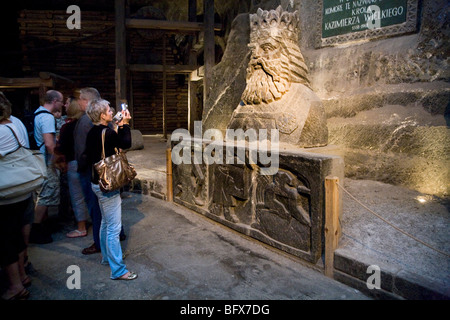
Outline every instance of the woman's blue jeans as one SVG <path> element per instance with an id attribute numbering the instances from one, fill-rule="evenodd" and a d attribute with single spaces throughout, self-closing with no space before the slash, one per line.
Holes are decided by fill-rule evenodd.
<path id="1" fill-rule="evenodd" d="M 84 221 L 88 220 L 89 212 L 85 200 L 79 173 L 77 171 L 77 161 L 73 160 L 68 163 L 68 169 L 67 174 L 68 184 L 71 202 L 75 217 L 77 222 Z"/>
<path id="2" fill-rule="evenodd" d="M 100 190 L 99 185 L 92 184 L 92 189 L 98 198 L 102 217 L 100 229 L 100 243 L 102 255 L 102 264 L 109 263 L 111 270 L 111 279 L 115 279 L 127 273 L 128 271 L 123 261 L 122 250 L 119 237 L 122 225 L 121 224 L 121 199 L 119 190 L 106 193 L 104 193 Z"/>

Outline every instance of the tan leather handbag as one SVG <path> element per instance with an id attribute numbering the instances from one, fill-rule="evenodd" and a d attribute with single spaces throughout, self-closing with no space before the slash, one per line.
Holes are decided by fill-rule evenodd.
<path id="1" fill-rule="evenodd" d="M 105 158 L 105 153 L 104 144 L 106 128 L 102 130 L 102 159 L 93 165 L 99 176 L 99 187 L 104 192 L 108 192 L 116 190 L 130 183 L 135 178 L 137 174 L 133 166 L 128 161 L 125 152 L 119 150 L 115 147 L 116 154 Z"/>

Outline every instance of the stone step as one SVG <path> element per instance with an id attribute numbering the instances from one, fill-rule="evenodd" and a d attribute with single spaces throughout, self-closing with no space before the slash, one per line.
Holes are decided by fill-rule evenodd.
<path id="1" fill-rule="evenodd" d="M 448 107 L 450 99 L 450 87 L 449 83 L 436 81 L 429 83 L 406 83 L 368 87 L 355 92 L 344 92 L 341 96 L 327 97 L 321 97 L 328 118 L 337 117 L 353 117 L 362 111 L 380 108 L 387 105 L 420 106 L 433 115 L 443 115 L 449 112 Z"/>
<path id="2" fill-rule="evenodd" d="M 356 288 L 370 296 L 381 299 L 406 299 L 410 300 L 427 299 L 450 299 L 450 279 L 449 275 L 450 255 L 450 248 L 448 244 L 449 230 L 449 219 L 448 202 L 435 197 L 430 197 L 414 190 L 370 180 L 355 180 L 346 178 L 339 191 L 343 193 L 343 210 L 340 222 L 342 226 L 342 236 L 334 256 L 335 279 Z M 377 266 L 380 271 L 380 289 L 369 289 L 366 282 L 373 283 L 369 277 L 376 272 L 368 269 L 369 266 Z"/>
<path id="3" fill-rule="evenodd" d="M 382 300 L 390 299 L 425 300 L 450 300 L 450 294 L 449 289 L 445 287 L 440 283 L 419 275 L 402 269 L 391 264 L 387 264 L 380 266 L 380 288 L 374 288 L 375 281 L 371 276 L 375 274 L 375 269 L 367 269 L 374 264 L 367 261 L 365 257 L 358 252 L 358 258 L 342 249 L 335 250 L 334 263 L 334 279 L 361 291 L 367 295 Z"/>

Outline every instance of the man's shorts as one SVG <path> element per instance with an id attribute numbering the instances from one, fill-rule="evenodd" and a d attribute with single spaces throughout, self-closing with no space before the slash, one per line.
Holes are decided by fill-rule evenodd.
<path id="1" fill-rule="evenodd" d="M 51 165 L 47 165 L 47 177 L 44 181 L 40 191 L 39 190 L 37 201 L 37 205 L 46 206 L 58 206 L 60 202 L 60 183 L 59 172 L 53 164 L 49 164 Z"/>
<path id="2" fill-rule="evenodd" d="M 25 225 L 32 224 L 34 220 L 35 201 L 34 200 L 34 191 L 33 193 L 29 198 L 27 207 L 24 213 L 22 224 Z"/>

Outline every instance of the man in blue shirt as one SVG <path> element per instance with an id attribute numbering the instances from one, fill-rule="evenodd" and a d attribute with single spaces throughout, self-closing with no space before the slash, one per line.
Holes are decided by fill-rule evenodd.
<path id="1" fill-rule="evenodd" d="M 48 218 L 48 206 L 58 206 L 60 199 L 60 192 L 59 173 L 53 163 L 54 149 L 56 145 L 56 132 L 55 119 L 52 113 L 56 110 L 60 109 L 64 103 L 62 93 L 55 90 L 48 90 L 45 95 L 43 106 L 40 106 L 34 113 L 45 110 L 51 113 L 44 112 L 37 115 L 34 121 L 34 135 L 37 145 L 40 146 L 40 150 L 45 156 L 47 167 L 47 177 L 38 193 L 34 222 L 32 226 L 30 237 L 30 242 L 43 244 L 53 242 L 50 233 L 44 228 L 42 223 Z"/>

